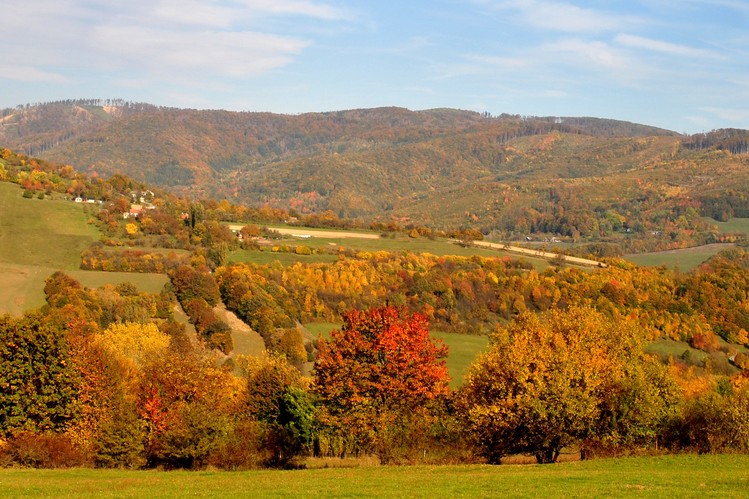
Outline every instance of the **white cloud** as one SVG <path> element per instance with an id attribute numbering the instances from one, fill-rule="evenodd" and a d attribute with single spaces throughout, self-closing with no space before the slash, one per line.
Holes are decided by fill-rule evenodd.
<path id="1" fill-rule="evenodd" d="M 169 25 L 206 26 L 218 28 L 230 27 L 236 17 L 234 9 L 212 2 L 208 3 L 200 0 L 160 0 L 160 1 L 147 4 L 146 9 L 150 16 Z"/>
<path id="2" fill-rule="evenodd" d="M 309 42 L 269 34 L 249 32 L 169 31 L 133 26 L 129 27 L 102 27 L 96 30 L 94 36 L 96 44 L 102 51 L 119 60 L 112 63 L 124 67 L 145 68 L 163 75 L 173 71 L 190 71 L 209 72 L 238 77 L 252 75 L 289 64 L 293 56 L 309 45 Z"/>
<path id="3" fill-rule="evenodd" d="M 558 99 L 565 98 L 569 96 L 568 92 L 562 90 L 548 89 L 541 92 L 538 96 L 540 98 L 554 99 Z"/>
<path id="4" fill-rule="evenodd" d="M 707 107 L 700 107 L 699 109 L 704 112 L 711 114 L 719 118 L 719 119 L 735 123 L 739 123 L 743 122 L 745 125 L 749 120 L 749 109 L 735 108 Z"/>
<path id="5" fill-rule="evenodd" d="M 65 83 L 69 81 L 66 77 L 60 74 L 43 70 L 30 66 L 8 65 L 0 65 L 0 74 L 2 78 L 27 83 Z"/>
<path id="6" fill-rule="evenodd" d="M 713 51 L 686 46 L 638 36 L 626 34 L 620 34 L 615 37 L 615 42 L 627 47 L 643 49 L 672 55 L 703 58 L 715 58 L 721 56 Z"/>
<path id="7" fill-rule="evenodd" d="M 338 20 L 348 18 L 347 12 L 325 3 L 303 0 L 240 0 L 240 4 L 252 10 L 274 14 L 305 16 L 325 20 Z"/>
<path id="8" fill-rule="evenodd" d="M 533 27 L 546 30 L 573 33 L 596 33 L 620 30 L 624 27 L 642 24 L 643 20 L 634 16 L 624 15 L 582 7 L 569 3 L 544 0 L 480 0 L 476 2 L 497 11 L 508 12 L 515 16 L 524 23 Z"/>
<path id="9" fill-rule="evenodd" d="M 749 4 L 744 0 L 677 0 L 673 8 L 683 7 L 686 4 L 692 4 L 701 5 L 707 8 L 714 9 L 717 7 L 723 7 L 739 11 L 746 14 L 749 13 Z"/>
<path id="10" fill-rule="evenodd" d="M 565 63 L 592 68 L 621 70 L 633 67 L 631 59 L 605 42 L 576 39 L 567 39 L 544 45 L 541 50 L 548 55 L 553 55 L 548 62 Z"/>
<path id="11" fill-rule="evenodd" d="M 3 0 L 3 15 L 14 20 L 3 33 L 8 53 L 3 55 L 5 65 L 18 68 L 4 73 L 0 78 L 33 81 L 62 82 L 59 72 L 82 68 L 127 72 L 133 80 L 141 80 L 154 75 L 171 77 L 174 72 L 192 71 L 191 77 L 196 79 L 213 75 L 240 77 L 252 76 L 287 65 L 313 42 L 303 38 L 304 27 L 311 24 L 304 19 L 326 22 L 345 19 L 346 12 L 323 1 L 305 0 L 131 0 L 127 2 L 59 0 Z M 292 25 L 280 23 L 290 17 L 295 18 Z M 33 34 L 26 30 L 33 25 Z"/>
<path id="12" fill-rule="evenodd" d="M 512 69 L 525 68 L 531 65 L 532 61 L 530 59 L 523 57 L 497 56 L 490 55 L 469 55 L 465 57 L 469 61 L 475 62 L 479 65 L 489 66 L 502 69 Z"/>

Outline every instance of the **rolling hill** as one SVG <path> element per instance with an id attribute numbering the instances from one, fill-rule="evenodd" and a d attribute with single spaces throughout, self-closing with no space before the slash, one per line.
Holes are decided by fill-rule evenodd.
<path id="1" fill-rule="evenodd" d="M 626 239 L 676 233 L 657 247 L 681 246 L 679 231 L 705 234 L 714 230 L 701 215 L 723 220 L 749 213 L 749 157 L 746 153 L 749 131 L 733 130 L 688 137 L 666 130 L 620 121 L 590 118 L 545 118 L 510 115 L 493 116 L 444 108 L 417 112 L 395 107 L 297 115 L 172 109 L 140 104 L 91 100 L 45 104 L 3 111 L 0 144 L 39 154 L 45 159 L 74 165 L 78 170 L 106 177 L 121 172 L 137 180 L 166 187 L 178 194 L 286 208 L 302 214 L 330 210 L 341 218 L 394 219 L 442 228 L 466 226 L 517 238 L 527 234 L 555 234 L 575 240 Z"/>

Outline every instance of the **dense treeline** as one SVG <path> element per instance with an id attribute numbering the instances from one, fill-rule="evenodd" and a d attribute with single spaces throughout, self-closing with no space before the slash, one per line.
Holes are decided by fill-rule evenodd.
<path id="1" fill-rule="evenodd" d="M 206 199 L 191 202 L 159 190 L 155 191 L 157 202 L 131 222 L 129 238 L 140 245 L 189 249 L 200 244 L 201 231 L 217 232 L 208 224 L 221 222 L 264 223 L 287 223 L 317 227 L 364 228 L 387 231 L 395 230 L 408 232 L 416 228 L 420 235 L 438 236 L 470 233 L 472 239 L 480 239 L 487 235 L 500 240 L 549 239 L 615 246 L 619 254 L 674 249 L 716 242 L 740 242 L 747 239 L 743 234 L 724 234 L 704 217 L 722 221 L 749 214 L 746 193 L 737 188 L 745 169 L 737 170 L 735 180 L 724 188 L 716 187 L 691 193 L 681 188 L 645 181 L 636 177 L 579 182 L 564 179 L 577 176 L 576 167 L 556 160 L 550 164 L 543 148 L 572 139 L 552 137 L 545 147 L 542 139 L 534 135 L 523 148 L 503 146 L 498 162 L 501 180 L 493 179 L 469 193 L 447 192 L 445 196 L 461 200 L 454 205 L 432 197 L 412 199 L 404 213 L 385 207 L 385 214 L 365 219 L 364 207 L 381 203 L 371 196 L 354 195 L 337 185 L 340 178 L 349 178 L 349 162 L 335 157 L 327 163 L 329 169 L 340 165 L 341 171 L 330 173 L 330 186 L 322 191 L 308 192 L 283 200 L 283 208 L 262 203 L 264 196 L 253 196 L 255 206 Z M 5 148 L 0 166 L 0 178 L 18 183 L 32 196 L 56 192 L 106 203 L 97 214 L 104 232 L 114 236 L 124 228 L 122 215 L 147 187 L 120 174 L 106 180 L 96 177 L 91 179 L 75 172 L 70 166 L 58 165 L 16 154 Z M 430 176 L 456 162 L 461 165 L 461 185 L 475 176 L 475 169 L 466 161 L 421 145 L 404 145 L 408 149 L 390 159 L 401 163 L 397 171 L 408 171 L 419 164 L 416 183 L 430 177 L 432 183 L 442 181 Z M 609 171 L 619 152 L 638 147 L 622 141 L 602 149 L 597 160 L 603 165 L 596 175 Z M 386 191 L 403 190 L 404 197 L 419 190 L 405 175 L 399 174 L 391 178 L 379 177 Z M 674 160 L 701 178 L 709 176 L 720 158 L 709 157 L 702 166 L 682 157 Z M 319 164 L 306 164 L 289 171 L 290 179 L 300 185 L 317 175 Z M 641 147 L 659 150 L 667 146 L 645 142 Z M 376 165 L 375 150 L 361 161 Z M 560 178 L 550 182 L 544 177 L 556 170 Z M 477 151 L 479 161 L 494 161 L 489 156 Z M 620 168 L 636 168 L 638 157 Z M 461 150 L 472 147 L 466 143 L 447 147 Z M 664 178 L 672 176 L 661 163 L 657 169 L 664 170 Z M 189 214 L 189 228 L 179 215 Z M 195 231 L 196 214 L 202 224 Z M 448 183 L 452 186 L 457 178 L 453 174 Z M 230 247 L 236 242 L 225 238 Z M 522 181 L 510 178 L 520 174 Z M 482 141 L 494 141 L 487 135 Z M 271 175 L 278 180 L 280 172 Z M 590 140 L 582 135 L 577 140 Z M 444 212 L 448 204 L 452 212 Z M 265 185 L 252 182 L 242 184 Z"/>
<path id="2" fill-rule="evenodd" d="M 59 273 L 49 279 L 47 313 L 0 319 L 0 415 L 0 463 L 50 467 L 66 466 L 191 468 L 241 469 L 260 466 L 295 466 L 304 455 L 341 457 L 374 454 L 383 462 L 466 462 L 484 459 L 495 464 L 511 453 L 532 453 L 541 463 L 554 462 L 562 448 L 579 447 L 585 458 L 608 453 L 688 449 L 702 452 L 749 451 L 749 428 L 743 415 L 749 407 L 749 378 L 694 374 L 694 370 L 676 362 L 667 366 L 642 353 L 647 336 L 635 318 L 610 317 L 586 305 L 551 309 L 541 316 L 521 314 L 518 320 L 493 332 L 491 349 L 474 363 L 461 390 L 451 394 L 444 362 L 447 348 L 429 338 L 427 317 L 391 307 L 343 313 L 343 328 L 321 342 L 311 378 L 306 378 L 282 356 L 237 359 L 230 364 L 186 336 L 184 328 L 168 320 L 132 322 L 119 316 L 104 326 L 102 296 Z M 136 297 L 127 285 L 108 292 L 124 300 Z"/>
<path id="3" fill-rule="evenodd" d="M 0 130 L 0 142 L 31 156 L 39 156 L 69 141 L 79 139 L 99 129 L 115 118 L 121 118 L 140 113 L 153 113 L 161 108 L 147 103 L 135 103 L 119 99 L 68 99 L 59 101 L 21 105 L 0 110 L 0 116 L 3 120 L 3 126 Z"/>
<path id="4" fill-rule="evenodd" d="M 106 250 L 103 244 L 95 244 L 84 250 L 81 256 L 81 269 L 86 270 L 155 273 L 164 273 L 186 263 L 187 259 L 185 255 L 179 255 L 173 252 L 168 253 L 160 252 L 151 252 L 139 249 L 125 250 Z"/>
<path id="5" fill-rule="evenodd" d="M 393 219 L 441 229 L 470 228 L 514 239 L 530 236 L 619 244 L 628 252 L 679 248 L 713 241 L 718 231 L 700 218 L 706 215 L 721 220 L 746 212 L 745 207 L 713 206 L 725 191 L 746 182 L 746 131 L 722 130 L 686 137 L 664 130 L 630 123 L 590 118 L 556 118 L 503 115 L 497 116 L 445 109 L 416 112 L 395 108 L 367 109 L 293 116 L 156 108 L 112 101 L 85 100 L 79 103 L 50 103 L 17 111 L 32 121 L 45 110 L 65 113 L 79 107 L 77 121 L 107 117 L 104 129 L 71 140 L 72 129 L 64 127 L 58 134 L 68 142 L 47 152 L 49 158 L 86 165 L 92 174 L 126 173 L 136 179 L 167 186 L 189 196 L 234 198 L 257 209 L 264 205 L 302 215 L 319 215 L 329 210 L 341 219 L 358 218 L 360 223 Z"/>
<path id="6" fill-rule="evenodd" d="M 645 269 L 620 261 L 611 261 L 609 267 L 592 273 L 573 268 L 552 268 L 540 273 L 509 259 L 470 257 L 440 257 L 410 254 L 364 253 L 332 263 L 294 264 L 288 267 L 235 264 L 217 270 L 216 277 L 225 305 L 263 335 L 277 327 L 287 327 L 294 322 L 339 321 L 342 313 L 352 308 L 367 308 L 387 303 L 424 313 L 434 326 L 442 330 L 480 334 L 490 332 L 496 323 L 510 320 L 527 311 L 537 312 L 578 303 L 589 304 L 613 317 L 635 316 L 650 336 L 700 343 L 706 337 L 713 346 L 718 336 L 731 343 L 746 344 L 749 327 L 745 313 L 749 297 L 749 259 L 745 250 L 735 249 L 724 252 L 689 275 L 661 268 Z"/>
<path id="7" fill-rule="evenodd" d="M 732 154 L 745 154 L 749 153 L 749 131 L 741 129 L 720 129 L 705 133 L 695 134 L 682 141 L 683 146 L 689 149 L 698 150 L 714 148 L 720 150 L 728 151 Z"/>

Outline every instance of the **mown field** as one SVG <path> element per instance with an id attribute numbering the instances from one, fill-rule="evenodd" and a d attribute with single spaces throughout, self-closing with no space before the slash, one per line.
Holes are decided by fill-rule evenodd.
<path id="1" fill-rule="evenodd" d="M 710 244 L 696 247 L 675 250 L 638 254 L 625 255 L 625 259 L 641 266 L 664 266 L 680 270 L 686 272 L 693 269 L 719 252 L 732 246 L 729 244 Z"/>
<path id="2" fill-rule="evenodd" d="M 638 254 L 625 255 L 626 259 L 638 265 L 645 266 L 664 266 L 685 271 L 691 270 L 721 251 L 732 246 L 731 244 L 709 244 L 685 249 Z M 720 233 L 742 233 L 749 234 L 749 218 L 733 218 L 726 222 L 718 222 L 708 217 L 703 220 L 715 225 Z"/>
<path id="3" fill-rule="evenodd" d="M 97 287 L 109 283 L 116 284 L 127 281 L 134 283 L 141 291 L 158 292 L 166 281 L 166 276 L 157 274 L 138 274 L 79 271 L 81 251 L 101 236 L 94 225 L 88 223 L 90 215 L 86 213 L 87 206 L 60 199 L 27 199 L 22 197 L 22 190 L 15 184 L 0 181 L 0 314 L 7 313 L 18 316 L 27 310 L 44 305 L 44 280 L 56 270 L 65 270 L 87 287 Z"/>
<path id="4" fill-rule="evenodd" d="M 22 198 L 22 190 L 16 185 L 0 181 L 0 262 L 73 270 L 79 267 L 81 251 L 99 237 L 98 229 L 87 223 L 89 216 L 85 211 L 86 206 L 61 199 L 51 200 L 28 199 Z"/>
<path id="5" fill-rule="evenodd" d="M 172 472 L 76 469 L 65 470 L 0 469 L 0 497 L 160 497 L 431 497 L 577 497 L 581 498 L 622 497 L 736 498 L 745 497 L 749 488 L 749 455 L 675 455 L 658 457 L 641 457 L 569 462 L 552 465 L 511 465 L 409 466 L 375 466 L 352 468 L 331 468 L 285 471 L 263 470 L 242 472 L 186 471 Z"/>
<path id="6" fill-rule="evenodd" d="M 379 251 L 396 252 L 410 251 L 416 253 L 427 253 L 439 256 L 450 255 L 464 256 L 507 257 L 518 259 L 518 255 L 510 252 L 473 246 L 465 247 L 445 239 L 431 239 L 424 237 L 412 238 L 402 234 L 393 234 L 392 237 L 382 237 L 371 239 L 348 237 L 333 238 L 327 237 L 317 237 L 303 238 L 288 236 L 273 242 L 273 245 L 280 246 L 285 245 L 292 249 L 292 252 L 273 252 L 270 247 L 265 247 L 262 251 L 252 250 L 240 250 L 232 252 L 229 257 L 230 262 L 244 262 L 260 264 L 265 264 L 278 261 L 283 265 L 289 265 L 296 262 L 331 262 L 337 260 L 337 255 L 327 251 L 342 248 L 360 251 L 373 252 Z M 300 255 L 293 253 L 293 248 L 297 246 L 304 246 L 326 251 L 313 255 Z M 543 270 L 549 266 L 549 262 L 541 258 L 525 257 L 538 271 Z M 314 234 L 313 230 L 305 229 L 302 231 Z"/>
<path id="7" fill-rule="evenodd" d="M 715 225 L 721 233 L 744 233 L 749 234 L 749 218 L 733 218 L 726 222 L 722 222 L 716 221 L 710 218 L 703 218 L 707 222 Z"/>

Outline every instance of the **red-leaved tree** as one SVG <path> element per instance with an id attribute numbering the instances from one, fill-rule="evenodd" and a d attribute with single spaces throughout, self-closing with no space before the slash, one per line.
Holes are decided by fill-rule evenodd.
<path id="1" fill-rule="evenodd" d="M 335 454 L 377 452 L 384 461 L 405 441 L 417 418 L 422 422 L 429 420 L 449 392 L 446 363 L 447 347 L 429 337 L 427 320 L 420 314 L 408 314 L 391 306 L 363 311 L 353 311 L 345 314 L 343 329 L 332 332 L 330 341 L 321 340 L 314 372 L 314 389 L 319 398 L 321 409 L 320 419 L 327 431 L 321 438 L 321 451 Z"/>

